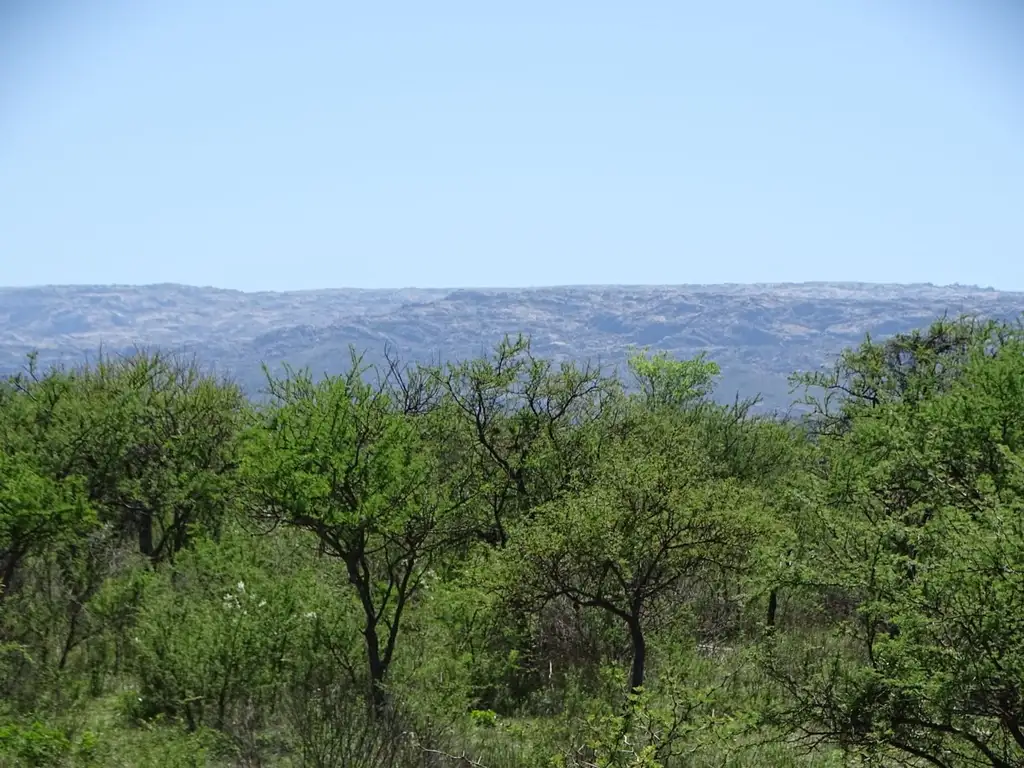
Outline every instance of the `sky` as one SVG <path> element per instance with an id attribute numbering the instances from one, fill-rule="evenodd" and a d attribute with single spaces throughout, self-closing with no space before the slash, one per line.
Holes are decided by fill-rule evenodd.
<path id="1" fill-rule="evenodd" d="M 182 283 L 246 290 L 819 281 L 962 283 L 1024 291 L 1024 8 L 995 0 L 716 0 L 576 0 L 347 2 L 340 0 L 11 0 L 0 9 L 0 285 Z"/>

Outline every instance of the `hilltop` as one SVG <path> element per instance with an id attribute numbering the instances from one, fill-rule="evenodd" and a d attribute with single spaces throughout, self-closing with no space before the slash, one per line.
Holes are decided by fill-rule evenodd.
<path id="1" fill-rule="evenodd" d="M 316 372 L 337 372 L 347 365 L 349 344 L 378 360 L 388 345 L 405 361 L 459 360 L 485 352 L 506 333 L 531 335 L 536 353 L 556 359 L 588 359 L 613 364 L 621 361 L 630 345 L 650 346 L 682 357 L 704 351 L 723 368 L 719 397 L 763 393 L 768 407 L 785 408 L 789 403 L 787 376 L 794 371 L 818 368 L 845 347 L 859 343 L 868 332 L 877 338 L 919 327 L 946 313 L 1013 318 L 1024 312 L 1024 294 L 977 287 L 849 283 L 647 286 L 578 286 L 522 289 L 327 290 L 253 293 L 170 284 L 143 286 L 54 286 L 0 289 L 0 374 L 21 368 L 29 351 L 39 350 L 41 362 L 78 363 L 95 356 L 100 349 L 119 354 L 140 347 L 195 354 L 199 360 L 237 378 L 253 394 L 261 387 L 261 363 L 309 366 Z"/>

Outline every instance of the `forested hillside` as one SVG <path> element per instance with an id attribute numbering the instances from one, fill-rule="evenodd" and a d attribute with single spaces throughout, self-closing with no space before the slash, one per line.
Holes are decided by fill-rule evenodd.
<path id="1" fill-rule="evenodd" d="M 268 371 L 266 400 L 254 404 L 235 383 L 188 362 L 149 353 L 60 369 L 34 362 L 0 382 L 0 766 L 224 766 L 454 768 L 909 765 L 948 768 L 1024 766 L 1024 325 L 963 319 L 852 346 L 823 370 L 797 377 L 807 414 L 787 421 L 714 396 L 721 370 L 713 358 L 635 352 L 617 373 L 594 363 L 550 360 L 523 338 L 508 338 L 485 356 L 429 365 L 353 357 L 345 372 L 315 379 L 302 370 Z"/>

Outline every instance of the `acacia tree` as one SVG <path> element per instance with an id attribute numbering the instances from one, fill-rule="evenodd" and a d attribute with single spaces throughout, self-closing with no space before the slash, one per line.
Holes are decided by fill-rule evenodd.
<path id="1" fill-rule="evenodd" d="M 327 377 L 316 383 L 306 372 L 290 372 L 284 378 L 268 380 L 272 400 L 250 437 L 244 471 L 257 516 L 314 533 L 321 551 L 340 560 L 360 606 L 371 700 L 379 711 L 385 700 L 382 686 L 396 651 L 403 615 L 421 589 L 425 575 L 464 534 L 460 513 L 469 499 L 459 468 L 439 460 L 436 448 L 441 442 L 436 432 L 443 424 L 442 412 L 408 408 L 409 403 L 425 401 L 408 393 L 408 379 L 395 380 L 400 369 L 392 367 L 377 386 L 370 383 L 357 357 L 347 375 Z"/>
<path id="2" fill-rule="evenodd" d="M 155 355 L 141 353 L 122 359 L 102 359 L 95 364 L 67 371 L 56 369 L 41 373 L 31 358 L 26 372 L 11 379 L 10 386 L 30 401 L 34 416 L 25 426 L 26 437 L 39 447 L 41 470 L 57 481 L 76 476 L 84 479 L 86 493 L 101 519 L 119 535 L 134 538 L 139 552 L 156 564 L 173 558 L 197 527 L 215 535 L 233 499 L 237 438 L 248 405 L 238 387 L 202 372 L 197 365 Z"/>
<path id="3" fill-rule="evenodd" d="M 64 680 L 69 669 L 88 664 L 93 691 L 101 685 L 115 628 L 129 623 L 136 608 L 137 592 L 127 588 L 115 602 L 103 588 L 146 561 L 155 568 L 172 559 L 197 532 L 215 535 L 235 502 L 234 467 L 236 433 L 247 404 L 238 389 L 173 359 L 141 353 L 127 358 L 104 358 L 89 366 L 40 370 L 33 355 L 24 370 L 0 384 L 0 570 L 3 574 L 3 635 L 23 647 L 32 664 L 20 664 L 7 677 L 27 705 L 39 694 L 39 679 Z"/>
<path id="4" fill-rule="evenodd" d="M 810 410 L 806 422 L 812 435 L 838 435 L 850 428 L 854 418 L 875 407 L 896 403 L 911 405 L 947 390 L 958 377 L 971 354 L 981 349 L 990 354 L 1009 338 L 1020 333 L 1022 327 L 964 316 L 954 319 L 942 318 L 925 329 L 898 334 L 881 343 L 873 341 L 869 335 L 859 347 L 843 351 L 830 370 L 793 375 L 791 380 L 795 390 L 803 391 L 802 404 Z"/>
<path id="5" fill-rule="evenodd" d="M 851 750 L 901 755 L 937 766 L 984 765 L 1005 768 L 1024 764 L 1024 502 L 1024 339 L 1013 326 L 965 326 L 947 357 L 877 379 L 899 381 L 899 391 L 848 406 L 844 427 L 820 435 L 820 459 L 808 479 L 807 496 L 813 500 L 803 570 L 806 589 L 842 589 L 857 609 L 839 626 L 825 653 L 817 641 L 801 662 L 767 647 L 768 670 L 783 684 L 790 701 L 775 714 L 780 721 L 814 739 L 834 739 Z M 861 355 L 871 359 L 881 353 L 862 348 Z"/>
<path id="6" fill-rule="evenodd" d="M 693 440 L 701 446 L 701 456 L 714 477 L 735 481 L 758 488 L 778 501 L 785 497 L 784 487 L 794 472 L 801 438 L 794 426 L 769 414 L 755 414 L 753 408 L 760 403 L 759 396 L 743 400 L 738 397 L 730 404 L 720 404 L 711 400 L 715 380 L 721 372 L 719 366 L 702 353 L 691 359 L 676 360 L 665 352 L 650 353 L 643 349 L 632 351 L 627 360 L 628 369 L 637 387 L 628 404 L 643 420 L 652 412 L 665 413 L 679 428 L 687 430 Z M 774 627 L 778 606 L 778 586 L 780 578 L 768 576 L 766 623 Z M 783 506 L 775 502 L 776 523 L 781 523 Z"/>
<path id="7" fill-rule="evenodd" d="M 599 367 L 567 363 L 557 366 L 533 355 L 528 337 L 505 338 L 489 357 L 433 369 L 433 377 L 453 407 L 446 443 L 461 445 L 460 460 L 472 467 L 479 505 L 484 507 L 483 539 L 500 547 L 508 543 L 509 527 L 529 510 L 588 480 L 588 470 L 598 449 L 592 428 L 603 413 L 605 404 L 618 394 L 618 381 L 603 375 Z"/>
<path id="8" fill-rule="evenodd" d="M 643 686 L 646 668 L 647 632 L 686 608 L 687 599 L 709 578 L 724 572 L 735 572 L 748 563 L 756 536 L 755 495 L 734 481 L 715 478 L 692 434 L 680 429 L 666 414 L 652 413 L 644 423 L 634 425 L 627 436 L 607 448 L 598 466 L 599 479 L 593 486 L 541 507 L 535 520 L 519 532 L 505 559 L 512 575 L 505 577 L 514 598 L 535 609 L 560 596 L 579 606 L 603 611 L 621 620 L 628 633 L 632 652 L 629 688 L 635 691 Z"/>
<path id="9" fill-rule="evenodd" d="M 631 351 L 627 361 L 627 366 L 638 388 L 638 397 L 649 410 L 664 407 L 680 410 L 706 404 L 713 389 L 714 380 L 721 372 L 717 363 L 707 359 L 703 353 L 689 360 L 674 360 L 665 351 L 649 354 L 645 348 Z"/>
<path id="10" fill-rule="evenodd" d="M 27 558 L 54 546 L 61 540 L 83 534 L 95 519 L 93 511 L 87 505 L 79 482 L 71 479 L 61 482 L 56 482 L 40 473 L 27 451 L 9 455 L 0 445 L 0 605 L 14 584 L 18 571 Z"/>
<path id="11" fill-rule="evenodd" d="M 720 370 L 718 365 L 701 354 L 691 359 L 675 360 L 663 351 L 651 355 L 645 350 L 636 350 L 627 359 L 628 369 L 637 386 L 630 403 L 644 417 L 651 411 L 667 411 L 680 427 L 699 435 L 710 465 L 718 476 L 767 487 L 786 477 L 793 467 L 795 429 L 791 425 L 771 414 L 756 414 L 754 410 L 761 398 L 737 399 L 728 404 L 715 403 L 710 397 Z"/>

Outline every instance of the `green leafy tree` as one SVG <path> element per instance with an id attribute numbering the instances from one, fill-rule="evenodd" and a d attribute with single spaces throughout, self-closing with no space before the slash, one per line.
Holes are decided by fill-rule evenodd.
<path id="1" fill-rule="evenodd" d="M 453 409 L 445 440 L 451 446 L 459 445 L 461 461 L 470 469 L 478 507 L 485 510 L 481 526 L 484 539 L 503 547 L 508 541 L 508 527 L 534 507 L 589 479 L 588 470 L 598 449 L 591 428 L 601 416 L 606 403 L 617 395 L 617 383 L 595 367 L 566 363 L 559 367 L 532 354 L 529 339 L 522 336 L 499 343 L 492 356 L 433 370 Z"/>
<path id="2" fill-rule="evenodd" d="M 1024 625 L 1021 617 L 1024 589 L 1024 341 L 1012 326 L 963 325 L 947 358 L 925 359 L 913 371 L 880 378 L 899 381 L 896 389 L 866 406 L 860 401 L 846 408 L 848 423 L 820 438 L 821 459 L 807 486 L 816 524 L 808 530 L 805 585 L 845 592 L 855 609 L 826 647 L 810 650 L 802 662 L 786 657 L 773 643 L 769 667 L 792 698 L 781 719 L 817 738 L 832 738 L 853 751 L 900 755 L 938 766 L 985 765 L 1007 768 L 1024 764 Z M 877 353 L 863 347 L 859 354 L 872 360 Z"/>
<path id="3" fill-rule="evenodd" d="M 219 543 L 201 539 L 170 566 L 144 578 L 138 614 L 132 628 L 129 659 L 136 683 L 128 711 L 143 723 L 161 715 L 183 720 L 191 732 L 208 726 L 230 736 L 238 748 L 251 755 L 260 729 L 267 727 L 280 712 L 279 703 L 289 679 L 310 643 L 311 625 L 304 615 L 316 609 L 307 603 L 313 595 L 309 576 L 270 558 L 281 553 L 269 541 L 254 542 L 241 531 L 235 531 Z"/>
<path id="4" fill-rule="evenodd" d="M 47 475 L 42 465 L 45 457 L 40 456 L 40 447 L 32 441 L 29 429 L 38 414 L 31 396 L 9 382 L 0 383 L 0 605 L 9 593 L 19 569 L 26 559 L 56 545 L 58 541 L 83 534 L 96 520 L 85 499 L 80 478 L 68 475 L 59 480 Z"/>
<path id="5" fill-rule="evenodd" d="M 81 695 L 83 676 L 93 694 L 101 691 L 108 667 L 116 666 L 125 646 L 119 633 L 129 627 L 139 599 L 130 572 L 147 560 L 154 566 L 170 561 L 200 532 L 215 534 L 235 503 L 235 438 L 247 405 L 238 390 L 187 365 L 155 355 L 139 354 L 122 360 L 102 359 L 93 366 L 41 371 L 32 357 L 23 372 L 6 380 L 0 390 L 0 453 L 4 547 L 3 562 L 8 584 L 16 579 L 16 589 L 4 589 L 3 595 L 19 594 L 2 626 L 6 639 L 18 642 L 25 652 L 7 679 L 18 685 L 19 697 L 27 707 L 44 694 L 58 710 Z"/>
<path id="6" fill-rule="evenodd" d="M 874 342 L 869 335 L 858 348 L 843 351 L 830 370 L 798 374 L 792 377 L 793 388 L 803 392 L 802 404 L 810 410 L 807 422 L 812 434 L 837 434 L 849 429 L 853 419 L 867 410 L 890 403 L 912 404 L 944 391 L 956 380 L 970 355 L 981 348 L 990 353 L 1005 340 L 1020 332 L 1021 327 L 968 317 L 943 318 L 924 329 L 896 335 L 884 342 Z"/>
<path id="7" fill-rule="evenodd" d="M 714 362 L 706 359 L 703 353 L 692 359 L 675 360 L 665 352 L 650 354 L 645 349 L 633 351 L 627 361 L 628 367 L 639 389 L 644 403 L 649 407 L 667 407 L 683 409 L 705 401 L 712 392 L 715 378 L 720 374 L 720 367 Z"/>
<path id="8" fill-rule="evenodd" d="M 561 596 L 580 606 L 604 611 L 620 620 L 628 632 L 632 653 L 629 687 L 635 691 L 643 686 L 647 660 L 647 632 L 685 609 L 687 597 L 707 579 L 744 568 L 748 561 L 756 535 L 755 496 L 734 481 L 716 479 L 691 434 L 677 429 L 669 418 L 652 418 L 604 454 L 595 486 L 544 506 L 508 554 L 508 582 L 527 605 L 540 605 Z"/>
<path id="9" fill-rule="evenodd" d="M 87 495 L 103 521 L 111 524 L 119 534 L 135 538 L 140 552 L 156 563 L 169 560 L 188 543 L 190 535 L 199 528 L 215 534 L 232 502 L 238 433 L 248 406 L 239 388 L 204 373 L 195 365 L 159 356 L 140 353 L 120 360 L 102 359 L 92 367 L 40 372 L 31 360 L 26 373 L 13 378 L 11 385 L 32 403 L 33 415 L 25 436 L 38 446 L 43 472 L 57 480 L 77 476 L 85 479 Z"/>
<path id="10" fill-rule="evenodd" d="M 252 435 L 245 470 L 257 515 L 275 523 L 296 527 L 315 534 L 321 553 L 340 559 L 362 611 L 366 661 L 372 696 L 378 709 L 384 703 L 382 684 L 395 654 L 404 613 L 420 591 L 429 572 L 464 535 L 461 513 L 468 500 L 458 468 L 439 460 L 434 448 L 442 443 L 430 432 L 436 426 L 428 415 L 411 416 L 391 388 L 369 384 L 357 357 L 348 374 L 315 382 L 307 373 L 293 373 L 282 379 L 270 379 L 272 401 Z"/>
<path id="11" fill-rule="evenodd" d="M 61 539 L 82 534 L 94 518 L 77 485 L 69 481 L 59 483 L 39 474 L 24 454 L 9 456 L 0 453 L 0 603 L 4 600 L 15 580 L 18 570 L 27 558 L 57 544 Z"/>

